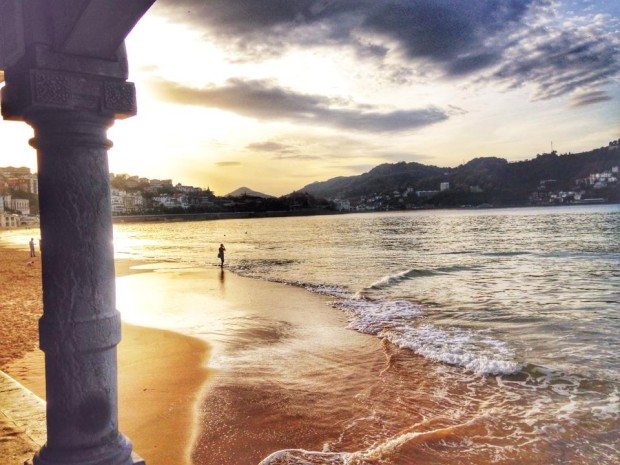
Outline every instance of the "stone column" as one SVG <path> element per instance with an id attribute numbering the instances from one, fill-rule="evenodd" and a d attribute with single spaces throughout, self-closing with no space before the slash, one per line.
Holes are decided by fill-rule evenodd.
<path id="1" fill-rule="evenodd" d="M 37 149 L 40 197 L 44 315 L 40 321 L 40 347 L 45 352 L 47 407 L 47 443 L 34 459 L 34 464 L 131 465 L 131 444 L 118 432 L 116 346 L 120 340 L 120 316 L 115 307 L 115 278 L 107 150 L 111 145 L 106 136 L 106 131 L 113 122 L 112 118 L 81 111 L 37 111 L 25 119 L 34 128 L 35 136 L 30 143 Z"/>
<path id="2" fill-rule="evenodd" d="M 2 90 L 2 114 L 5 119 L 23 121 L 33 127 L 35 136 L 30 143 L 37 149 L 42 243 L 42 266 L 44 313 L 40 321 L 40 347 L 45 352 L 47 407 L 47 443 L 34 458 L 34 465 L 130 465 L 143 462 L 132 454 L 132 444 L 118 431 L 117 370 L 116 347 L 120 339 L 120 318 L 115 306 L 115 282 L 110 194 L 107 150 L 112 146 L 105 134 L 115 119 L 129 117 L 136 113 L 135 88 L 126 78 L 127 64 L 123 46 L 111 59 L 81 58 L 57 52 L 35 43 L 19 64 L 5 70 L 6 85 Z"/>
<path id="3" fill-rule="evenodd" d="M 1 90 L 2 117 L 7 120 L 24 121 L 33 127 L 35 136 L 30 143 L 37 149 L 41 222 L 44 314 L 40 321 L 40 347 L 45 352 L 47 407 L 47 443 L 34 458 L 34 465 L 129 465 L 143 462 L 132 454 L 132 445 L 118 430 L 117 365 L 116 347 L 120 340 L 120 318 L 115 306 L 115 279 L 107 150 L 111 145 L 105 134 L 115 119 L 136 115 L 135 86 L 129 82 L 124 39 L 155 0 L 0 0 L 0 66 L 5 85 Z"/>

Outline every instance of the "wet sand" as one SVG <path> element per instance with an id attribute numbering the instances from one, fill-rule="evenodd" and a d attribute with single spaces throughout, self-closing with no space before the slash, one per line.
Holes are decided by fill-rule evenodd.
<path id="1" fill-rule="evenodd" d="M 612 418 L 602 423 L 585 419 L 562 418 L 564 396 L 547 399 L 546 409 L 558 409 L 558 417 L 542 421 L 537 416 L 538 387 L 535 373 L 502 377 L 483 377 L 464 372 L 461 367 L 439 364 L 375 337 L 348 330 L 345 313 L 330 306 L 330 298 L 295 287 L 240 277 L 225 270 L 191 268 L 167 262 L 139 267 L 154 272 L 127 276 L 117 281 L 118 305 L 126 321 L 145 326 L 163 327 L 208 341 L 213 350 L 209 365 L 214 373 L 202 398 L 191 457 L 194 465 L 409 465 L 450 465 L 454 463 L 481 464 L 586 465 L 595 444 L 613 444 L 617 431 Z M 522 387 L 523 395 L 511 396 L 501 385 L 509 383 Z M 613 448 L 598 464 L 615 464 Z"/>

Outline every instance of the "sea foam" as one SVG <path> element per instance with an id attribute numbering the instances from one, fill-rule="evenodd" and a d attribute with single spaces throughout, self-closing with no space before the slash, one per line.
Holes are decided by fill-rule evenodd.
<path id="1" fill-rule="evenodd" d="M 515 360 L 516 355 L 505 342 L 490 337 L 486 332 L 454 327 L 443 328 L 421 321 L 424 312 L 420 306 L 405 300 L 389 301 L 375 301 L 363 298 L 351 298 L 335 303 L 348 314 L 350 319 L 349 327 L 363 333 L 376 335 L 402 348 L 408 349 L 419 355 L 432 360 L 462 367 L 478 375 L 499 374 L 510 374 L 519 371 L 522 365 Z"/>

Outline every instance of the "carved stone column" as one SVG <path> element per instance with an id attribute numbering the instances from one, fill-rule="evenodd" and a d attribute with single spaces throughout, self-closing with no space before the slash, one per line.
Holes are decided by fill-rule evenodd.
<path id="1" fill-rule="evenodd" d="M 34 465 L 62 464 L 107 465 L 131 465 L 131 444 L 118 432 L 117 377 L 116 346 L 120 340 L 120 316 L 115 307 L 115 281 L 107 150 L 111 145 L 106 136 L 106 130 L 113 122 L 112 118 L 81 111 L 41 111 L 27 116 L 27 121 L 35 129 L 35 137 L 30 143 L 37 148 L 40 197 L 42 248 L 44 314 L 40 321 L 40 347 L 45 352 L 47 407 L 47 443 L 34 459 Z"/>
<path id="2" fill-rule="evenodd" d="M 40 321 L 40 348 L 45 352 L 47 409 L 47 443 L 34 458 L 34 465 L 133 465 L 131 444 L 118 430 L 117 377 L 116 347 L 120 340 L 120 316 L 115 307 L 115 281 L 112 225 L 107 150 L 112 146 L 105 133 L 119 114 L 129 115 L 136 111 L 133 85 L 120 80 L 38 69 L 19 74 L 21 86 L 14 85 L 12 73 L 8 73 L 3 109 L 6 118 L 17 115 L 33 127 L 36 136 L 30 142 L 37 150 L 41 223 L 44 314 Z M 27 96 L 26 100 L 12 99 L 12 91 L 18 96 Z"/>
<path id="3" fill-rule="evenodd" d="M 9 27 L 0 30 L 0 67 L 4 68 L 5 85 L 1 93 L 2 115 L 5 119 L 25 122 L 33 127 L 35 135 L 30 144 L 37 149 L 41 223 L 44 314 L 40 321 L 40 347 L 45 352 L 47 408 L 47 443 L 34 458 L 34 465 L 130 465 L 143 462 L 132 454 L 132 445 L 118 430 L 117 369 L 116 347 L 120 340 L 120 316 L 115 307 L 115 280 L 107 151 L 111 145 L 105 134 L 115 119 L 129 117 L 136 113 L 135 88 L 127 79 L 127 64 L 123 39 L 154 0 L 27 0 L 0 0 L 0 17 Z"/>

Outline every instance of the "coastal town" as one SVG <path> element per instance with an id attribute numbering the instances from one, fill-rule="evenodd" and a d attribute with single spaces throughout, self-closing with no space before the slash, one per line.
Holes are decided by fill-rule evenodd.
<path id="1" fill-rule="evenodd" d="M 494 157 L 475 159 L 450 171 L 429 167 L 438 171 L 431 175 L 412 177 L 410 182 L 398 182 L 407 166 L 404 162 L 376 167 L 359 180 L 363 193 L 317 190 L 316 186 L 327 183 L 315 183 L 281 197 L 264 194 L 244 187 L 220 197 L 209 187 L 204 188 L 176 183 L 171 179 L 154 179 L 124 174 L 109 174 L 112 214 L 117 217 L 155 217 L 159 215 L 261 213 L 270 214 L 298 213 L 303 214 L 387 211 L 448 207 L 453 208 L 486 208 L 502 206 L 539 206 L 607 203 L 618 201 L 620 189 L 620 163 L 615 165 L 620 149 L 620 140 L 613 140 L 606 146 L 586 154 L 570 155 L 559 155 L 555 152 L 537 155 L 533 160 L 510 163 Z M 0 228 L 12 228 L 39 223 L 38 176 L 26 167 L 0 167 Z M 601 153 L 608 168 L 587 172 L 587 166 L 604 166 L 586 159 L 575 173 L 586 171 L 586 176 L 565 176 L 561 179 L 543 176 L 554 171 L 548 169 L 533 173 L 533 167 L 555 163 L 567 163 L 582 155 L 601 157 Z M 506 167 L 527 164 L 533 165 L 520 167 L 531 172 L 530 187 L 503 186 L 503 192 L 497 188 L 498 180 L 506 171 Z M 375 170 L 387 181 L 369 191 Z M 555 172 L 566 171 L 556 167 Z"/>

